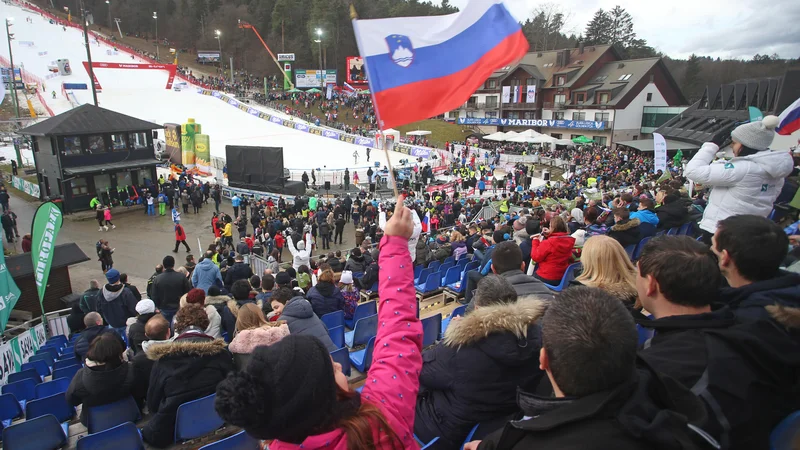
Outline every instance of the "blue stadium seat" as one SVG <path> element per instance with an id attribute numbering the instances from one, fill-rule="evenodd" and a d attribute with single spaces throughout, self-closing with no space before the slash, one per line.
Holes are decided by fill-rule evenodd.
<path id="1" fill-rule="evenodd" d="M 436 261 L 431 261 L 428 266 L 428 268 L 435 272 L 438 272 L 438 270 L 441 265 L 441 263 L 440 262 L 435 260 Z"/>
<path id="2" fill-rule="evenodd" d="M 200 450 L 260 450 L 260 442 L 256 439 L 248 435 L 244 430 L 234 435 L 213 443 L 201 447 Z"/>
<path id="3" fill-rule="evenodd" d="M 469 271 L 468 270 L 464 270 L 460 277 L 460 280 L 456 281 L 457 282 L 446 284 L 446 288 L 455 293 L 459 294 L 463 293 L 467 284 L 467 280 Z"/>
<path id="4" fill-rule="evenodd" d="M 638 336 L 638 342 L 637 347 L 642 348 L 645 343 L 654 336 L 654 329 L 650 328 L 643 327 L 638 324 L 636 325 Z"/>
<path id="5" fill-rule="evenodd" d="M 422 284 L 427 280 L 429 275 L 434 272 L 434 270 L 429 268 L 425 268 L 420 272 L 419 276 L 415 278 L 414 282 L 415 286 L 416 287 Z"/>
<path id="6" fill-rule="evenodd" d="M 421 442 L 421 440 L 415 435 L 414 434 L 415 439 L 420 446 L 420 450 L 425 450 L 433 447 L 435 444 L 440 438 L 439 436 L 435 437 L 430 441 L 426 443 Z"/>
<path id="7" fill-rule="evenodd" d="M 141 414 L 135 400 L 130 396 L 115 402 L 103 405 L 88 407 L 84 406 L 87 410 L 86 419 L 89 433 L 96 433 L 116 427 L 123 423 L 130 422 L 136 423 L 141 418 Z"/>
<path id="8" fill-rule="evenodd" d="M 439 268 L 438 272 L 439 272 L 441 277 L 444 278 L 446 274 L 449 269 L 455 266 L 454 262 L 447 262 L 442 264 Z"/>
<path id="9" fill-rule="evenodd" d="M 349 354 L 349 358 L 352 365 L 357 368 L 360 372 L 365 373 L 368 371 L 370 366 L 371 366 L 376 337 L 373 336 L 368 342 L 365 348 L 361 350 L 352 352 Z"/>
<path id="10" fill-rule="evenodd" d="M 672 236 L 677 235 L 679 230 L 679 228 L 677 227 L 673 227 L 668 230 L 666 234 Z"/>
<path id="11" fill-rule="evenodd" d="M 175 425 L 175 442 L 181 442 L 192 439 L 198 438 L 213 432 L 223 426 L 224 422 L 219 416 L 214 408 L 215 394 L 185 403 L 178 407 Z"/>
<path id="12" fill-rule="evenodd" d="M 42 347 L 36 352 L 34 356 L 46 354 L 50 355 L 53 361 L 60 356 L 60 352 L 63 347 L 56 348 L 54 347 Z M 29 360 L 33 358 L 32 356 Z"/>
<path id="13" fill-rule="evenodd" d="M 643 222 L 639 224 L 640 235 L 642 238 L 647 237 L 651 237 L 657 234 L 657 227 L 651 223 Z"/>
<path id="14" fill-rule="evenodd" d="M 800 411 L 796 411 L 780 422 L 773 430 L 770 436 L 770 440 L 771 450 L 778 450 L 796 448 L 792 446 L 796 444 L 800 438 Z"/>
<path id="15" fill-rule="evenodd" d="M 639 258 L 644 247 L 652 238 L 653 237 L 646 237 L 641 240 L 637 245 L 633 255 L 633 261 L 638 261 Z"/>
<path id="16" fill-rule="evenodd" d="M 474 270 L 478 270 L 480 267 L 480 261 L 472 261 L 468 263 L 464 269 L 466 271 Z"/>
<path id="17" fill-rule="evenodd" d="M 46 361 L 40 360 L 36 360 L 34 361 L 30 361 L 26 363 L 22 364 L 21 369 L 23 371 L 30 368 L 34 368 L 40 376 L 45 377 L 50 375 L 51 373 L 50 367 Z"/>
<path id="18" fill-rule="evenodd" d="M 545 283 L 545 287 L 546 286 L 553 291 L 560 292 L 568 287 L 569 282 L 573 280 L 576 276 L 576 272 L 581 269 L 582 266 L 580 262 L 578 262 L 569 265 L 566 270 L 559 285 L 555 286 L 550 285 Z"/>
<path id="19" fill-rule="evenodd" d="M 341 348 L 345 347 L 345 326 L 336 326 L 338 327 L 329 328 L 328 333 L 336 348 Z"/>
<path id="20" fill-rule="evenodd" d="M 429 346 L 435 344 L 441 333 L 442 321 L 442 316 L 440 313 L 421 320 L 423 331 L 423 340 L 422 347 L 424 348 Z"/>
<path id="21" fill-rule="evenodd" d="M 324 323 L 329 330 L 336 327 L 344 326 L 344 311 L 340 310 L 326 314 L 321 317 L 322 322 Z"/>
<path id="22" fill-rule="evenodd" d="M 358 320 L 367 317 L 377 314 L 377 305 L 376 301 L 372 300 L 367 302 L 359 303 L 356 307 L 353 317 L 350 319 L 345 319 L 344 324 L 348 329 L 353 329 Z"/>
<path id="23" fill-rule="evenodd" d="M 26 418 L 30 419 L 50 414 L 56 417 L 61 424 L 69 421 L 74 418 L 76 412 L 75 408 L 67 403 L 65 393 L 61 393 L 39 399 L 28 401 L 25 408 L 26 414 Z"/>
<path id="24" fill-rule="evenodd" d="M 458 260 L 456 265 L 458 266 L 463 270 L 469 262 L 469 259 L 465 257 L 462 258 Z"/>
<path id="25" fill-rule="evenodd" d="M 3 429 L 3 450 L 28 450 L 32 449 L 43 450 L 54 450 L 63 447 L 67 442 L 67 436 L 56 417 L 52 415 L 46 415 L 34 419 L 30 419 Z"/>
<path id="26" fill-rule="evenodd" d="M 361 319 L 357 322 L 353 330 L 345 333 L 345 342 L 347 346 L 351 348 L 357 346 L 366 344 L 370 338 L 376 336 L 377 331 L 378 317 L 376 314 Z"/>
<path id="27" fill-rule="evenodd" d="M 54 371 L 57 369 L 62 369 L 60 368 L 68 367 L 74 365 L 80 365 L 81 363 L 73 356 L 68 358 L 67 358 L 56 361 L 55 362 L 53 366 Z"/>
<path id="28" fill-rule="evenodd" d="M 141 435 L 135 424 L 131 422 L 127 422 L 98 433 L 90 434 L 79 439 L 77 443 L 77 450 L 118 450 L 122 449 L 129 450 L 144 450 L 145 448 Z"/>
<path id="29" fill-rule="evenodd" d="M 54 370 L 53 375 L 53 379 L 63 378 L 67 378 L 71 380 L 74 376 L 80 369 L 82 365 L 76 364 L 75 365 L 64 367 Z"/>
<path id="30" fill-rule="evenodd" d="M 457 266 L 449 268 L 445 274 L 442 279 L 441 285 L 444 286 L 455 283 L 459 281 L 462 275 L 462 268 Z"/>
<path id="31" fill-rule="evenodd" d="M 46 352 L 42 352 L 31 356 L 30 355 L 29 362 L 43 360 L 49 367 L 53 367 L 55 359 L 50 353 Z"/>
<path id="32" fill-rule="evenodd" d="M 694 224 L 693 222 L 689 222 L 684 224 L 678 229 L 677 235 L 691 235 L 693 232 Z"/>
<path id="33" fill-rule="evenodd" d="M 75 333 L 71 335 L 69 339 L 69 344 L 74 344 L 80 336 L 80 333 Z"/>
<path id="34" fill-rule="evenodd" d="M 349 357 L 349 350 L 346 348 L 341 348 L 337 350 L 329 353 L 334 361 L 342 365 L 342 370 L 345 375 L 349 377 L 351 374 L 351 365 Z"/>
<path id="35" fill-rule="evenodd" d="M 636 248 L 636 244 L 632 244 L 628 246 L 627 246 L 624 248 L 630 260 L 633 261 L 633 256 Z"/>
<path id="36" fill-rule="evenodd" d="M 35 393 L 35 387 L 40 382 L 30 378 L 26 378 L 19 381 L 8 383 L 1 387 L 2 394 L 13 394 L 20 404 L 21 408 L 24 409 L 27 402 L 36 398 Z"/>
<path id="37" fill-rule="evenodd" d="M 12 421 L 23 416 L 23 410 L 19 402 L 13 394 L 9 393 L 0 394 L 0 430 L 11 425 Z"/>
<path id="38" fill-rule="evenodd" d="M 424 268 L 424 266 L 420 265 L 415 265 L 414 268 L 414 279 L 416 280 L 418 279 L 420 274 Z"/>
<path id="39" fill-rule="evenodd" d="M 424 283 L 416 287 L 417 292 L 424 295 L 439 290 L 441 287 L 441 277 L 438 271 L 430 274 Z"/>
<path id="40" fill-rule="evenodd" d="M 47 339 L 46 344 L 53 343 L 60 343 L 65 346 L 68 342 L 67 336 L 63 335 L 57 335 Z"/>
<path id="41" fill-rule="evenodd" d="M 40 383 L 35 386 L 35 397 L 39 399 L 57 394 L 66 392 L 70 384 L 71 380 L 64 378 L 60 378 L 52 381 Z"/>
<path id="42" fill-rule="evenodd" d="M 19 381 L 26 379 L 33 379 L 36 384 L 41 383 L 43 379 L 33 367 L 29 369 L 23 370 L 9 374 L 7 380 L 7 384 L 13 383 Z"/>
<path id="43" fill-rule="evenodd" d="M 466 309 L 466 305 L 462 305 L 453 310 L 449 317 L 442 319 L 440 339 L 443 339 L 447 328 L 453 317 L 460 316 L 464 316 Z"/>
<path id="44" fill-rule="evenodd" d="M 59 358 L 57 360 L 67 359 L 76 357 L 74 355 L 74 347 L 75 346 L 71 345 L 62 349 L 60 352 Z"/>
<path id="45" fill-rule="evenodd" d="M 454 256 L 449 256 L 451 257 L 447 257 L 442 264 L 444 265 L 449 263 L 453 263 L 454 266 L 456 261 Z"/>

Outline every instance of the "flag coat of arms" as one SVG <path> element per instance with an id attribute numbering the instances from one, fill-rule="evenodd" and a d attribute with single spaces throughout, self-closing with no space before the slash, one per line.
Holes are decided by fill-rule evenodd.
<path id="1" fill-rule="evenodd" d="M 529 46 L 519 24 L 499 0 L 473 0 L 459 13 L 440 16 L 408 17 L 352 21 L 360 53 L 363 59 L 381 130 L 429 118 L 459 107 L 477 90 L 494 71 L 517 61 L 527 52 Z"/>

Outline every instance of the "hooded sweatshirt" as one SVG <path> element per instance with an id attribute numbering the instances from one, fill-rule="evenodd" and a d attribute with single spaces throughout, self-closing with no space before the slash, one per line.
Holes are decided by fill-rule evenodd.
<path id="1" fill-rule="evenodd" d="M 191 280 L 192 284 L 195 288 L 202 289 L 207 293 L 210 286 L 215 285 L 219 287 L 223 287 L 223 282 L 219 268 L 210 258 L 205 258 L 196 265 L 192 273 Z"/>
<path id="2" fill-rule="evenodd" d="M 98 295 L 97 307 L 105 322 L 110 326 L 114 328 L 118 328 L 125 327 L 128 317 L 137 317 L 136 306 L 136 299 L 131 291 L 119 282 L 118 284 L 106 284 L 102 289 Z"/>
<path id="3" fill-rule="evenodd" d="M 310 266 L 310 259 L 311 251 L 306 249 L 306 243 L 311 243 L 311 235 L 309 233 L 305 242 L 301 241 L 298 242 L 295 247 L 293 240 L 291 236 L 287 237 L 288 248 L 293 256 L 293 269 L 298 270 L 301 265 Z"/>
<path id="4" fill-rule="evenodd" d="M 311 303 L 302 297 L 295 297 L 287 302 L 280 317 L 280 320 L 285 320 L 289 328 L 290 334 L 309 335 L 315 337 L 323 343 L 329 351 L 335 351 L 337 349 L 330 337 L 326 328 L 322 321 L 314 312 Z"/>
<path id="5" fill-rule="evenodd" d="M 773 208 L 773 204 L 780 193 L 784 183 L 784 178 L 792 172 L 794 165 L 791 154 L 786 151 L 761 151 L 752 155 L 741 157 L 734 157 L 731 161 L 711 163 L 720 147 L 713 143 L 705 143 L 687 165 L 684 174 L 690 180 L 713 188 L 708 199 L 708 205 L 704 212 L 700 228 L 710 233 L 714 233 L 718 222 L 732 215 L 751 214 L 767 217 Z"/>

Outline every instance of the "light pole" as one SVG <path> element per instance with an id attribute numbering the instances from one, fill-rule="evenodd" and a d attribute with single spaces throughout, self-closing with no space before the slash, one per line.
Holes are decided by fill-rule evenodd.
<path id="1" fill-rule="evenodd" d="M 13 54 L 12 52 L 11 41 L 14 37 L 10 32 L 10 27 L 13 23 L 13 18 L 6 18 L 5 20 L 7 35 L 10 60 L 9 87 L 12 93 L 12 98 L 14 106 L 16 117 L 20 118 L 19 108 L 14 70 Z M 22 166 L 22 159 L 20 149 L 16 139 L 15 138 L 14 143 L 18 168 Z"/>
<path id="2" fill-rule="evenodd" d="M 87 59 L 91 84 L 92 88 L 93 100 L 95 106 L 98 106 L 98 102 L 95 81 L 96 80 L 93 68 L 91 53 L 91 48 L 89 44 L 88 31 L 88 22 L 86 16 L 86 11 L 82 0 L 79 5 L 81 12 L 81 17 L 83 24 L 84 39 L 84 43 L 86 48 L 87 55 Z"/>
<path id="3" fill-rule="evenodd" d="M 322 80 L 322 88 L 326 87 L 325 86 L 325 72 L 323 67 L 322 58 L 322 51 L 321 47 L 323 31 L 321 28 L 316 28 L 317 39 L 314 42 L 318 43 L 319 61 L 320 72 Z"/>
<path id="4" fill-rule="evenodd" d="M 110 0 L 106 0 L 105 2 L 107 6 L 108 14 L 108 25 L 111 31 L 112 30 L 113 30 L 112 18 L 111 11 L 111 5 Z"/>
<path id="5" fill-rule="evenodd" d="M 218 30 L 215 30 L 215 37 L 218 41 L 219 47 L 219 68 L 221 76 L 224 76 L 223 61 L 222 57 L 221 44 L 221 30 L 216 29 Z"/>
<path id="6" fill-rule="evenodd" d="M 155 20 L 155 24 L 156 44 L 157 56 L 156 61 L 160 61 L 159 43 L 158 38 L 158 21 L 157 12 L 153 11 L 153 19 Z"/>

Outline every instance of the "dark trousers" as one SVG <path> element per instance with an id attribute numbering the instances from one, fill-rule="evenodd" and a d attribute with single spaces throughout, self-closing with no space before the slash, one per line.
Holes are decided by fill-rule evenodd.
<path id="1" fill-rule="evenodd" d="M 176 313 L 178 311 L 174 309 L 166 309 L 160 308 L 160 311 L 162 315 L 170 324 L 172 324 L 172 320 Z"/>
<path id="2" fill-rule="evenodd" d="M 467 280 L 467 284 L 465 290 L 465 302 L 471 301 L 473 296 L 473 292 L 477 287 L 478 282 L 484 277 L 478 270 L 473 270 L 468 272 Z"/>
<path id="3" fill-rule="evenodd" d="M 238 217 L 239 215 L 239 207 L 237 206 L 233 206 L 234 212 L 234 217 Z"/>
<path id="4" fill-rule="evenodd" d="M 219 209 L 220 203 L 219 201 L 215 199 L 215 209 L 217 213 L 219 213 Z"/>
<path id="5" fill-rule="evenodd" d="M 333 240 L 334 244 L 336 244 L 338 238 L 338 244 L 342 244 L 343 232 L 343 230 L 341 230 L 337 229 Z"/>
<path id="6" fill-rule="evenodd" d="M 176 240 L 174 251 L 176 254 L 181 243 L 182 244 L 185 246 L 187 252 L 191 252 L 191 250 L 189 246 L 186 242 L 185 240 Z"/>
<path id="7" fill-rule="evenodd" d="M 188 206 L 190 205 L 186 204 L 183 204 L 183 211 L 184 213 L 188 213 Z"/>
<path id="8" fill-rule="evenodd" d="M 349 209 L 345 212 L 344 217 L 345 215 L 345 219 L 348 223 L 350 221 L 351 211 Z"/>

